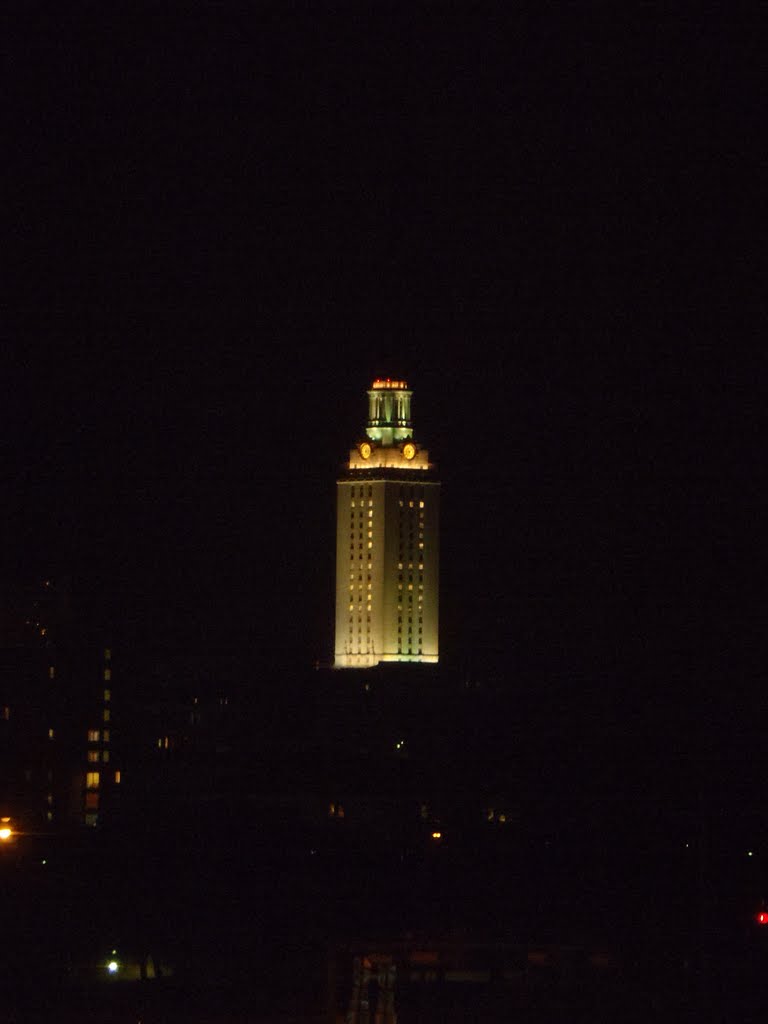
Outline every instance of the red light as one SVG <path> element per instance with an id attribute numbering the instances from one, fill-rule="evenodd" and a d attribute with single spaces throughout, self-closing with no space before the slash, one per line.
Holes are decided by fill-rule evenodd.
<path id="1" fill-rule="evenodd" d="M 768 924 L 768 912 L 764 911 L 761 911 L 756 914 L 755 919 L 758 924 L 763 925 Z"/>

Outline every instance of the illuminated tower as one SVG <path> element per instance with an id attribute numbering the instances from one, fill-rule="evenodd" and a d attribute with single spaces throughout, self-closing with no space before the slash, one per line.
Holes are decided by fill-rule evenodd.
<path id="1" fill-rule="evenodd" d="M 376 380 L 368 392 L 369 412 L 365 438 L 350 451 L 343 477 L 338 480 L 335 668 L 371 667 L 381 662 L 410 662 L 433 663 L 438 662 L 439 488 L 428 453 L 413 437 L 410 408 L 412 394 L 404 381 Z"/>

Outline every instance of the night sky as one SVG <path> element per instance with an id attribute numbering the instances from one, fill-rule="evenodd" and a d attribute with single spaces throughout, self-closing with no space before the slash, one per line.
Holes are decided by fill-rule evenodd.
<path id="1" fill-rule="evenodd" d="M 765 206 L 758 150 L 765 100 L 758 32 L 745 15 L 707 10 L 690 19 L 648 6 L 631 13 L 562 5 L 510 14 L 503 5 L 437 10 L 336 4 L 290 15 L 283 4 L 197 5 L 111 12 L 89 4 L 53 17 L 18 10 L 5 25 L 5 277 L 1 448 L 3 580 L 71 575 L 83 609 L 108 620 L 126 645 L 208 650 L 241 647 L 302 664 L 332 656 L 335 474 L 365 424 L 365 389 L 376 374 L 406 378 L 413 389 L 416 436 L 430 447 L 443 479 L 442 649 L 449 665 L 507 679 L 511 695 L 557 678 L 562 689 L 598 690 L 619 706 L 728 697 L 759 704 L 765 663 L 765 590 L 756 565 L 764 494 L 762 370 L 746 354 L 764 343 L 765 281 L 759 263 Z"/>

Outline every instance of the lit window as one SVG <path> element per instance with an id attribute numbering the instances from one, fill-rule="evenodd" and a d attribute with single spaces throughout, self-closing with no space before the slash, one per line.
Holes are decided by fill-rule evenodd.
<path id="1" fill-rule="evenodd" d="M 86 796 L 85 803 L 86 809 L 91 810 L 97 810 L 99 805 L 99 797 L 98 793 L 87 793 Z"/>
<path id="2" fill-rule="evenodd" d="M 105 729 L 103 732 L 103 742 L 105 743 L 109 743 L 110 741 L 110 731 Z"/>
<path id="3" fill-rule="evenodd" d="M 106 661 L 110 661 L 111 659 L 111 649 L 107 647 L 104 651 L 104 660 Z"/>
<path id="4" fill-rule="evenodd" d="M 100 757 L 99 751 L 92 750 L 87 752 L 87 759 L 89 763 L 94 763 L 99 761 Z"/>
<path id="5" fill-rule="evenodd" d="M 94 789 L 98 788 L 99 784 L 100 776 L 98 771 L 90 771 L 86 773 L 86 787 L 89 789 Z"/>
<path id="6" fill-rule="evenodd" d="M 10 716 L 10 706 L 2 706 L 2 718 L 5 720 L 9 720 Z"/>
<path id="7" fill-rule="evenodd" d="M 55 678 L 55 668 L 54 666 L 50 666 L 48 671 L 49 677 L 51 680 Z"/>
<path id="8" fill-rule="evenodd" d="M 108 709 L 104 709 L 103 714 L 103 721 L 105 722 L 109 722 L 110 720 L 110 710 Z"/>
<path id="9" fill-rule="evenodd" d="M 89 729 L 87 734 L 88 742 L 99 742 L 100 738 L 100 734 L 99 730 Z"/>
<path id="10" fill-rule="evenodd" d="M 116 784 L 120 784 L 121 782 L 121 771 L 116 769 L 115 773 L 114 780 Z"/>
<path id="11" fill-rule="evenodd" d="M 111 669 L 109 668 L 105 668 L 104 671 L 103 675 L 104 681 L 111 681 Z"/>
<path id="12" fill-rule="evenodd" d="M 372 541 L 368 541 L 368 547 L 369 549 L 372 548 Z"/>
<path id="13" fill-rule="evenodd" d="M 422 500 L 420 501 L 419 502 L 419 508 L 423 509 L 425 506 L 425 504 L 423 500 Z"/>
<path id="14" fill-rule="evenodd" d="M 95 827 L 98 821 L 98 813 L 90 813 L 85 815 L 85 822 L 86 826 L 90 826 Z"/>
<path id="15" fill-rule="evenodd" d="M 54 729 L 49 727 L 48 732 L 48 738 L 53 740 L 54 736 Z"/>
<path id="16" fill-rule="evenodd" d="M 110 754 L 109 750 L 104 750 L 102 754 L 102 759 L 104 763 L 109 762 L 110 758 Z"/>
<path id="17" fill-rule="evenodd" d="M 109 689 L 105 689 L 104 692 L 104 701 L 107 702 L 111 700 L 111 690 Z"/>

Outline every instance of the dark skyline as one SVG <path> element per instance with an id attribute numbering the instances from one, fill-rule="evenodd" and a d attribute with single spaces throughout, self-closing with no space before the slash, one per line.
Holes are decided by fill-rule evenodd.
<path id="1" fill-rule="evenodd" d="M 720 13 L 697 19 L 546 10 L 535 15 L 336 12 L 295 17 L 263 4 L 244 13 L 220 8 L 139 16 L 20 17 L 9 30 L 10 254 L 3 440 L 5 569 L 8 580 L 66 573 L 130 642 L 219 648 L 240 643 L 305 663 L 331 655 L 335 485 L 338 465 L 365 422 L 364 390 L 376 374 L 406 377 L 414 390 L 414 425 L 436 457 L 444 485 L 442 648 L 453 663 L 518 677 L 592 678 L 687 702 L 700 688 L 716 691 L 724 674 L 744 699 L 755 699 L 764 643 L 750 547 L 760 499 L 759 448 L 765 415 L 740 347 L 755 341 L 762 316 L 756 218 L 763 204 L 753 157 L 761 107 L 754 25 Z M 504 621 L 509 641 L 499 651 L 488 643 L 487 621 Z"/>

